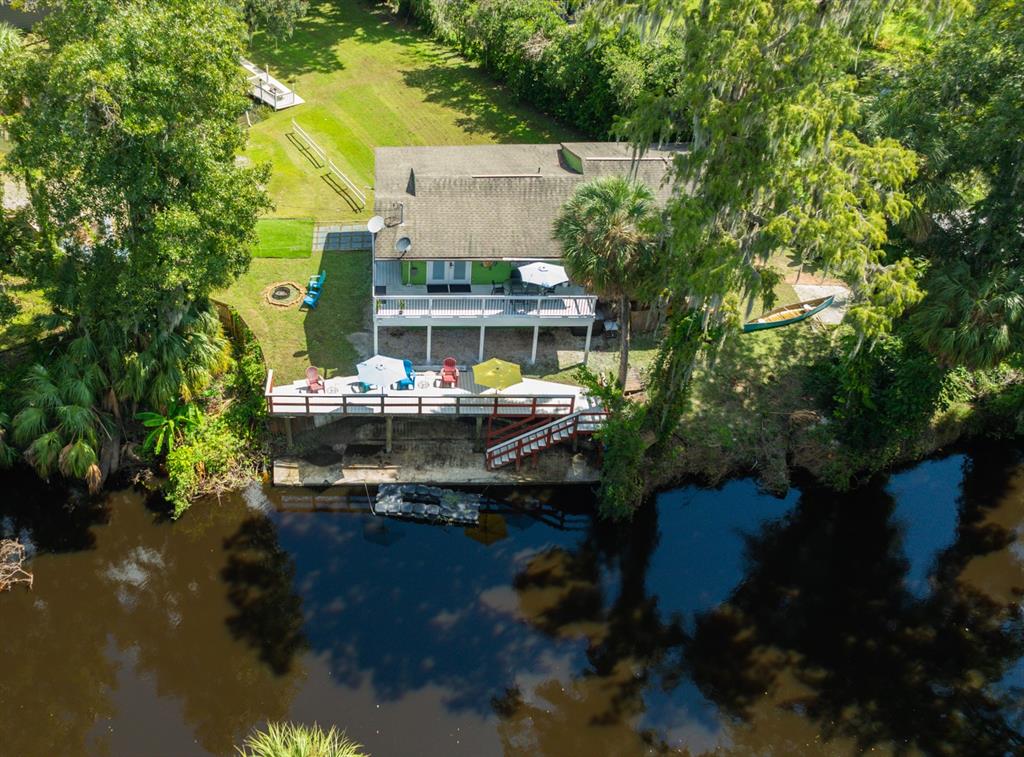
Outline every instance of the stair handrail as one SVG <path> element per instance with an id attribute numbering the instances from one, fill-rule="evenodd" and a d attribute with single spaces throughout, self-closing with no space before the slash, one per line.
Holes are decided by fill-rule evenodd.
<path id="1" fill-rule="evenodd" d="M 577 429 L 579 424 L 586 415 L 592 417 L 591 423 L 600 423 L 609 414 L 604 410 L 591 408 L 577 411 L 569 415 L 560 417 L 544 425 L 523 433 L 518 436 L 487 448 L 485 452 L 485 464 L 491 465 L 496 458 L 509 452 L 513 452 L 517 463 L 523 458 L 523 447 L 535 440 L 539 440 L 546 437 L 548 442 L 543 449 L 551 445 L 551 435 L 562 427 Z"/>
<path id="2" fill-rule="evenodd" d="M 515 420 L 508 426 L 494 430 L 489 430 L 487 438 L 487 447 L 490 448 L 510 440 L 530 431 L 536 430 L 564 416 L 553 419 L 549 417 L 530 415 Z"/>
<path id="3" fill-rule="evenodd" d="M 526 431 L 510 439 L 498 443 L 486 449 L 488 454 L 494 453 L 499 454 L 507 448 L 514 447 L 521 442 L 527 443 L 533 439 L 545 436 L 548 430 L 554 430 L 554 427 L 564 424 L 571 426 L 584 411 L 578 411 L 570 415 L 560 417 L 543 425 Z"/>

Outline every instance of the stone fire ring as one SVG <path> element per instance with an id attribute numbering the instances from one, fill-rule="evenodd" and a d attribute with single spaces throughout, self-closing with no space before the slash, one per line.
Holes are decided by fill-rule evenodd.
<path id="1" fill-rule="evenodd" d="M 268 304 L 276 307 L 287 308 L 295 305 L 300 302 L 306 293 L 305 289 L 295 282 L 289 281 L 284 281 L 271 284 L 264 291 L 264 296 Z"/>

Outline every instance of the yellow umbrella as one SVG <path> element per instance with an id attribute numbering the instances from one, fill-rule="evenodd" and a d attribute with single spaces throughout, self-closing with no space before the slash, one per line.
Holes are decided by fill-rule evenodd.
<path id="1" fill-rule="evenodd" d="M 488 387 L 500 390 L 516 384 L 521 383 L 522 379 L 520 367 L 516 364 L 493 358 L 473 367 L 473 375 L 475 383 Z"/>

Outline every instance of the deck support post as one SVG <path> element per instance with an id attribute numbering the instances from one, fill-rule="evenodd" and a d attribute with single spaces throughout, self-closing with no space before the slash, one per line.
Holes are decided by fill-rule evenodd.
<path id="1" fill-rule="evenodd" d="M 293 447 L 293 436 L 291 420 L 293 420 L 289 416 L 284 419 L 285 423 L 285 428 L 287 444 L 288 448 Z"/>
<path id="2" fill-rule="evenodd" d="M 375 321 L 373 329 L 373 354 L 379 354 L 379 326 Z"/>
<path id="3" fill-rule="evenodd" d="M 530 363 L 532 365 L 536 363 L 536 357 L 538 344 L 539 330 L 539 325 L 534 325 L 533 336 L 531 356 Z"/>
<path id="4" fill-rule="evenodd" d="M 485 331 L 486 327 L 482 325 L 480 329 L 479 349 L 478 362 L 483 362 L 484 358 L 485 335 Z"/>
<path id="5" fill-rule="evenodd" d="M 583 362 L 583 366 L 586 367 L 588 362 L 591 346 L 591 342 L 593 326 L 592 320 L 587 326 L 586 338 Z"/>
<path id="6" fill-rule="evenodd" d="M 428 366 L 431 365 L 432 346 L 432 326 L 428 325 L 427 327 L 426 342 L 426 363 Z"/>
<path id="7" fill-rule="evenodd" d="M 393 430 L 393 418 L 390 416 L 385 416 L 385 451 L 388 455 L 392 452 Z"/>
<path id="8" fill-rule="evenodd" d="M 483 425 L 483 416 L 477 416 L 475 420 L 476 424 L 476 437 L 477 439 L 481 438 Z"/>

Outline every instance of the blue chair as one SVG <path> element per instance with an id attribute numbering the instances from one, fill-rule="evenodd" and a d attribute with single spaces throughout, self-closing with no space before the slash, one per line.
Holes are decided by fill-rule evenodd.
<path id="1" fill-rule="evenodd" d="M 321 290 L 310 290 L 305 296 L 302 303 L 309 308 L 315 309 L 322 293 Z"/>
<path id="2" fill-rule="evenodd" d="M 414 388 L 416 375 L 411 361 L 407 359 L 403 361 L 406 372 L 407 378 L 400 380 L 395 384 L 395 388 L 401 390 L 410 390 Z"/>
<path id="3" fill-rule="evenodd" d="M 318 275 L 310 277 L 307 287 L 308 292 L 321 291 L 326 278 L 326 270 L 322 270 Z"/>

